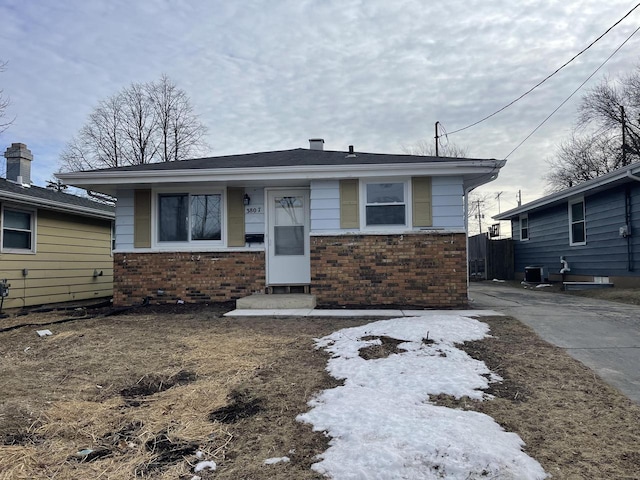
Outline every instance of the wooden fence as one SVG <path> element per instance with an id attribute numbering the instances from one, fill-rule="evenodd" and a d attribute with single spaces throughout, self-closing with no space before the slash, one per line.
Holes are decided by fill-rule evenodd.
<path id="1" fill-rule="evenodd" d="M 480 234 L 469 238 L 469 274 L 471 280 L 489 280 L 493 279 L 508 280 L 514 279 L 514 252 L 513 241 L 510 239 L 503 239 L 493 240 L 489 238 L 487 234 Z"/>

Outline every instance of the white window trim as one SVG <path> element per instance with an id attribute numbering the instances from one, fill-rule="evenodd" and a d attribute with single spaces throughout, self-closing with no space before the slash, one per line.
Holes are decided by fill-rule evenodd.
<path id="1" fill-rule="evenodd" d="M 528 214 L 524 214 L 519 217 L 519 223 L 520 241 L 528 241 L 530 238 L 530 225 L 529 221 Z M 522 226 L 522 222 L 523 218 L 527 220 L 527 237 L 523 239 L 522 233 L 523 229 Z"/>
<path id="2" fill-rule="evenodd" d="M 568 217 L 569 239 L 569 246 L 582 246 L 587 244 L 586 219 L 586 203 L 583 197 L 571 199 L 568 203 Z M 580 242 L 573 242 L 573 229 L 572 206 L 578 203 L 582 203 L 583 213 L 583 218 L 582 222 L 584 227 L 584 241 Z"/>
<path id="3" fill-rule="evenodd" d="M 365 231 L 406 231 L 411 229 L 413 224 L 412 215 L 412 204 L 411 177 L 405 177 L 395 178 L 391 177 L 375 178 L 360 179 L 359 184 L 359 204 L 360 230 Z M 400 183 L 404 184 L 405 225 L 373 225 L 369 226 L 366 224 L 367 188 L 367 184 L 379 184 L 382 183 Z"/>
<path id="4" fill-rule="evenodd" d="M 36 246 L 37 233 L 36 229 L 37 223 L 37 210 L 18 206 L 10 205 L 12 204 L 7 205 L 3 204 L 0 214 L 0 245 L 1 243 L 0 249 L 2 253 L 21 254 L 27 254 L 29 255 L 37 253 L 37 244 Z M 31 248 L 29 249 L 4 248 L 4 215 L 5 209 L 31 214 Z"/>
<path id="5" fill-rule="evenodd" d="M 175 188 L 152 189 L 151 227 L 152 247 L 153 251 L 180 251 L 207 250 L 214 248 L 226 247 L 227 243 L 226 214 L 226 189 L 222 188 L 199 188 L 195 189 Z M 169 242 L 160 242 L 158 237 L 159 223 L 159 196 L 163 194 L 184 194 L 188 195 L 217 194 L 221 194 L 221 240 L 199 241 Z"/>

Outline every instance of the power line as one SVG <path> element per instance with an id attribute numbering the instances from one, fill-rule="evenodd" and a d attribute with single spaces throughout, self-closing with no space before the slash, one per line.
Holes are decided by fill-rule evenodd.
<path id="1" fill-rule="evenodd" d="M 640 29 L 639 26 L 625 41 L 614 50 L 600 66 L 595 70 L 562 102 L 523 140 L 504 158 L 507 159 L 512 154 L 521 146 L 558 111 L 563 106 L 605 65 Z"/>
<path id="2" fill-rule="evenodd" d="M 477 125 L 491 118 L 514 104 L 536 89 L 581 55 L 590 48 L 630 15 L 635 10 L 640 7 L 640 3 L 638 3 L 628 12 L 586 47 L 541 81 L 524 93 L 506 105 L 496 111 L 473 123 L 462 128 L 453 131 L 448 134 L 452 135 Z"/>

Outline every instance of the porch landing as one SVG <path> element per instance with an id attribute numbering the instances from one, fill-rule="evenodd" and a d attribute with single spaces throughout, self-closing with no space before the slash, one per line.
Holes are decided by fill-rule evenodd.
<path id="1" fill-rule="evenodd" d="M 311 294 L 287 293 L 289 294 L 254 294 L 247 297 L 241 298 L 236 301 L 236 309 L 241 310 L 278 310 L 283 309 L 285 310 L 314 309 L 316 305 L 316 296 Z"/>

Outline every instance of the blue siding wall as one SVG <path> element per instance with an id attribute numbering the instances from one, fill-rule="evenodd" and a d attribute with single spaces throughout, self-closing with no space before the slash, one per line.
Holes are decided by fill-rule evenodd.
<path id="1" fill-rule="evenodd" d="M 584 197 L 586 226 L 586 245 L 569 246 L 569 234 L 568 203 L 528 213 L 529 229 L 529 241 L 519 241 L 519 221 L 514 219 L 512 223 L 513 237 L 515 241 L 515 272 L 524 272 L 526 266 L 541 265 L 545 267 L 545 274 L 558 274 L 561 268 L 560 257 L 564 256 L 568 262 L 572 274 L 579 275 L 608 276 L 640 276 L 640 184 L 634 183 L 628 186 L 622 185 L 603 192 Z M 625 224 L 625 191 L 629 187 L 631 199 L 631 217 L 632 235 L 629 239 L 619 236 L 619 228 Z M 628 252 L 628 242 L 631 248 L 631 256 Z"/>

